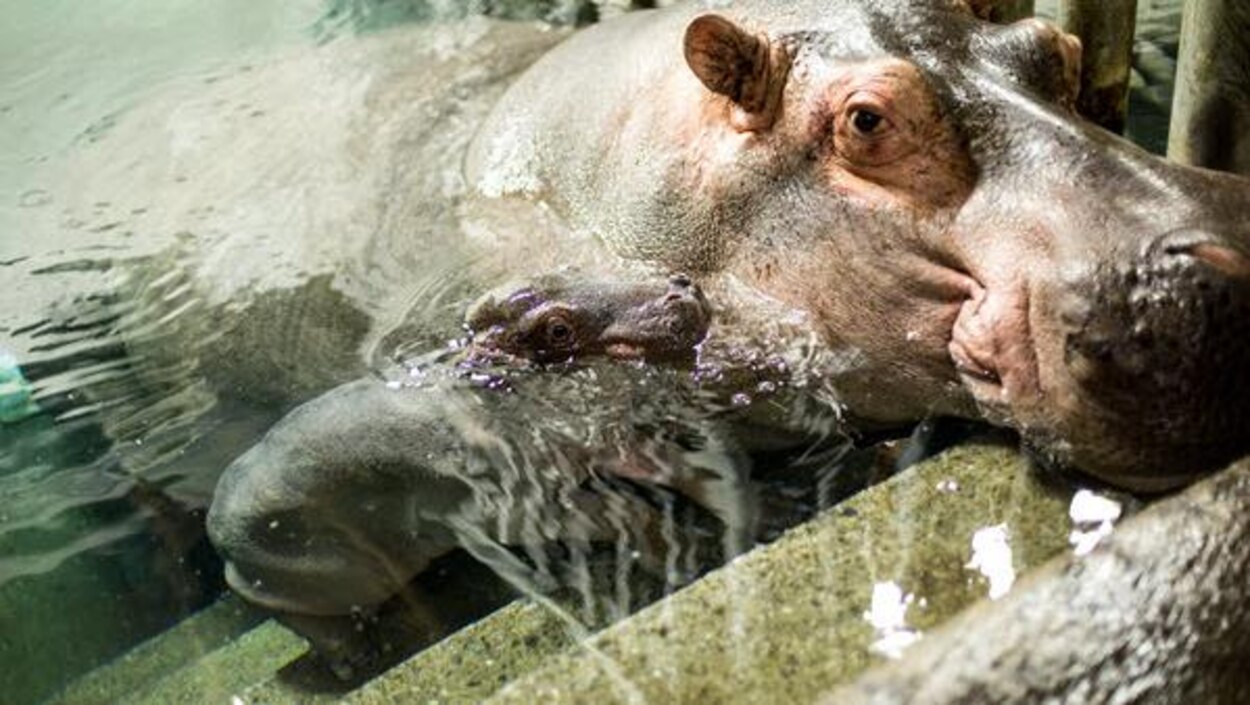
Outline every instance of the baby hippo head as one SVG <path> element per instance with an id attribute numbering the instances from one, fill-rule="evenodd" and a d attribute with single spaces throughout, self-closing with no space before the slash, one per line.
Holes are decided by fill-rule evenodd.
<path id="1" fill-rule="evenodd" d="M 562 272 L 513 283 L 487 294 L 470 307 L 465 321 L 473 334 L 470 357 L 478 359 L 514 358 L 547 365 L 592 356 L 652 362 L 681 362 L 693 360 L 696 346 L 705 338 L 711 318 L 710 306 L 698 286 L 684 275 L 673 275 L 666 280 L 593 278 L 576 272 Z"/>

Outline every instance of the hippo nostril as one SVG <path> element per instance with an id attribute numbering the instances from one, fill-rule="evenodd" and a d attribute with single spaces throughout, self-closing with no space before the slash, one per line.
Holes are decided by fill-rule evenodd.
<path id="1" fill-rule="evenodd" d="M 669 282 L 671 285 L 683 288 L 689 288 L 692 284 L 692 280 L 686 275 L 678 273 L 680 274 L 675 274 L 670 277 Z"/>
<path id="2" fill-rule="evenodd" d="M 1250 258 L 1243 254 L 1227 246 L 1211 243 L 1200 243 L 1188 248 L 1187 253 L 1228 276 L 1239 278 L 1250 279 Z"/>

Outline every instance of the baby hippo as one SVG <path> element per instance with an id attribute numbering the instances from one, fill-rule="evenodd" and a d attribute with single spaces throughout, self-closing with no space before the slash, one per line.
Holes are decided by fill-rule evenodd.
<path id="1" fill-rule="evenodd" d="M 491 292 L 472 305 L 465 320 L 474 337 L 468 353 L 471 360 L 521 359 L 540 364 L 562 363 L 577 358 L 604 356 L 614 359 L 669 363 L 693 361 L 697 345 L 706 337 L 711 317 L 709 305 L 700 289 L 688 277 L 679 274 L 669 277 L 667 282 L 622 280 L 594 280 L 573 271 L 542 275 L 523 283 L 513 283 Z"/>
<path id="2" fill-rule="evenodd" d="M 645 515 L 650 505 L 628 510 L 640 516 L 610 518 L 593 487 L 596 462 L 586 449 L 621 447 L 631 432 L 619 414 L 632 406 L 633 385 L 619 384 L 622 399 L 578 393 L 584 382 L 579 376 L 533 372 L 514 376 L 511 394 L 464 382 L 464 374 L 429 375 L 422 384 L 397 388 L 371 376 L 336 388 L 294 410 L 223 472 L 207 520 L 210 538 L 226 562 L 226 580 L 243 598 L 276 611 L 288 624 L 305 634 L 334 663 L 348 662 L 359 645 L 351 615 L 365 614 L 397 593 L 433 559 L 457 547 L 507 563 L 506 553 L 489 547 L 517 544 L 522 536 L 581 541 L 613 538 L 620 528 L 644 526 L 657 519 Z M 649 362 L 691 361 L 709 326 L 710 307 L 697 286 L 684 276 L 648 281 L 592 280 L 568 272 L 542 276 L 488 294 L 471 307 L 467 322 L 476 335 L 457 366 L 524 363 L 547 364 L 594 356 Z"/>

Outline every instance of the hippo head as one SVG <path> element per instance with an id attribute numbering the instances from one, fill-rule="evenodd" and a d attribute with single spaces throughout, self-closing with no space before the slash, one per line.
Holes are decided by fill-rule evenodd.
<path id="1" fill-rule="evenodd" d="M 1044 456 L 1131 488 L 1155 491 L 1179 484 L 1250 449 L 1250 187 L 1242 178 L 1170 164 L 1081 119 L 1071 111 L 1079 84 L 1080 41 L 1037 19 L 1002 27 L 980 22 L 958 2 L 800 3 L 781 9 L 779 3 L 742 3 L 720 14 L 697 14 L 685 21 L 684 60 L 697 86 L 687 99 L 699 107 L 687 113 L 675 133 L 693 142 L 700 162 L 675 177 L 702 202 L 720 204 L 722 265 L 745 272 L 764 289 L 815 314 L 831 342 L 859 350 L 868 364 L 844 384 L 852 409 L 870 418 L 903 419 L 926 413 L 977 414 L 1014 427 Z"/>
<path id="2" fill-rule="evenodd" d="M 602 278 L 593 279 L 567 272 L 542 275 L 523 282 L 509 284 L 480 298 L 468 311 L 466 323 L 475 334 L 470 354 L 477 359 L 504 357 L 541 363 L 552 363 L 593 356 L 659 362 L 693 360 L 696 346 L 706 336 L 711 316 L 709 305 L 698 286 L 684 275 L 675 275 L 664 281 L 625 281 Z"/>

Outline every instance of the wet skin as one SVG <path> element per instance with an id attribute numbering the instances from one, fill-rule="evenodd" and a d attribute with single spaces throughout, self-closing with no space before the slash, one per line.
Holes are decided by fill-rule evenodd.
<path id="1" fill-rule="evenodd" d="M 708 488 L 737 477 L 720 478 L 682 464 L 680 448 L 634 438 L 628 424 L 598 422 L 607 432 L 593 431 L 594 415 L 575 410 L 577 395 L 589 392 L 597 413 L 614 418 L 623 407 L 617 397 L 530 366 L 589 362 L 597 358 L 680 367 L 687 378 L 712 317 L 711 308 L 698 286 L 685 276 L 617 280 L 560 272 L 506 285 L 478 299 L 465 318 L 474 335 L 466 349 L 446 369 L 423 368 L 426 385 L 392 387 L 370 378 L 347 384 L 298 408 L 225 472 L 208 519 L 209 534 L 227 560 L 227 580 L 236 592 L 271 609 L 312 640 L 331 661 L 349 662 L 368 652 L 353 619 L 397 593 L 432 560 L 456 547 L 472 546 L 502 572 L 511 569 L 495 546 L 519 540 L 529 523 L 547 525 L 530 492 L 489 499 L 507 486 L 510 463 L 534 464 L 536 475 L 515 479 L 540 487 L 559 517 L 542 531 L 571 538 L 614 539 L 619 525 L 592 486 L 597 474 L 676 489 L 730 522 L 749 511 L 721 505 L 734 495 Z M 495 457 L 508 442 L 507 420 L 525 424 L 537 399 L 559 433 L 542 443 L 530 438 L 506 463 Z M 490 384 L 464 383 L 463 370 L 509 370 L 507 391 Z M 711 414 L 692 421 L 691 434 L 721 434 L 724 430 Z M 563 436 L 569 426 L 600 437 L 595 450 Z M 642 529 L 657 520 L 653 507 L 643 507 L 625 523 Z M 610 371 L 599 369 L 597 379 L 612 379 Z M 281 469 L 282 482 L 275 482 L 273 468 Z M 670 413 L 660 421 L 680 425 Z M 564 468 L 553 479 L 548 468 Z"/>
<path id="2" fill-rule="evenodd" d="M 636 360 L 658 363 L 693 362 L 696 346 L 706 336 L 712 312 L 700 289 L 683 275 L 674 275 L 665 282 L 593 280 L 573 272 L 542 275 L 528 282 L 509 284 L 481 298 L 469 310 L 465 322 L 474 334 L 468 356 L 472 360 L 492 360 L 513 358 L 543 364 L 599 356 L 620 360 Z"/>
<path id="3" fill-rule="evenodd" d="M 864 363 L 833 379 L 851 413 L 878 422 L 903 422 L 937 414 L 978 417 L 1015 428 L 1045 458 L 1135 490 L 1160 490 L 1180 485 L 1243 454 L 1250 444 L 1250 345 L 1250 234 L 1244 215 L 1250 207 L 1250 186 L 1242 178 L 1169 164 L 1073 114 L 1080 43 L 1036 19 L 1002 27 L 981 23 L 957 1 L 734 2 L 712 16 L 694 4 L 630 16 L 586 30 L 553 50 L 515 83 L 484 125 L 469 155 L 467 174 L 485 196 L 538 197 L 579 229 L 598 234 L 616 255 L 708 276 L 730 274 L 811 317 L 829 347 L 857 354 Z"/>
<path id="4" fill-rule="evenodd" d="M 570 260 L 638 260 L 662 270 L 691 272 L 708 288 L 731 279 L 804 318 L 835 358 L 853 362 L 816 371 L 854 416 L 891 425 L 939 414 L 985 419 L 1016 429 L 1044 457 L 1133 490 L 1177 487 L 1245 452 L 1250 441 L 1250 345 L 1250 238 L 1245 221 L 1250 188 L 1241 178 L 1171 165 L 1083 121 L 1071 112 L 1079 44 L 1036 20 L 999 28 L 978 21 L 954 1 L 735 2 L 713 17 L 694 4 L 632 15 L 587 30 L 554 50 L 517 81 L 482 127 L 466 164 L 482 201 L 517 203 L 556 214 L 583 237 L 559 241 Z M 385 599 L 428 560 L 429 547 L 412 538 L 413 526 L 382 526 L 354 499 L 379 493 L 407 504 L 388 509 L 401 518 L 419 514 L 440 546 L 450 545 L 445 528 L 473 493 L 465 467 L 501 471 L 504 459 L 473 460 L 482 426 L 511 442 L 525 437 L 506 420 L 528 408 L 466 404 L 461 390 L 441 387 L 388 394 L 379 382 L 360 381 L 332 391 L 295 411 L 225 473 L 209 518 L 213 540 L 231 564 L 231 584 L 249 599 L 290 612 L 334 616 Z M 535 306 L 504 314 L 497 334 L 490 311 L 507 303 L 506 296 L 477 310 L 486 348 L 547 362 L 561 359 Z M 333 537 L 303 556 L 284 555 L 268 527 L 279 514 L 282 526 Z M 583 351 L 647 359 L 648 352 L 605 335 L 611 326 L 592 321 Z M 525 243 L 490 240 L 500 260 L 520 260 Z M 753 305 L 713 295 L 720 306 Z M 589 257 L 572 243 L 593 242 Z"/>

